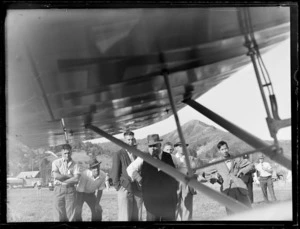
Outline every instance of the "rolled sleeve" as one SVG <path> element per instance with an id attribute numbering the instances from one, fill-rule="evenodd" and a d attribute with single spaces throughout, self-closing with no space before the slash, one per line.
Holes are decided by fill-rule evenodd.
<path id="1" fill-rule="evenodd" d="M 56 160 L 52 162 L 52 168 L 51 172 L 53 173 L 54 172 L 59 172 L 58 161 Z"/>

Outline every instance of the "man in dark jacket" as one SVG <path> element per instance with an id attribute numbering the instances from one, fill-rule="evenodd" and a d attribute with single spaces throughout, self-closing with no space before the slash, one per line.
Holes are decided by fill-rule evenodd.
<path id="1" fill-rule="evenodd" d="M 113 182 L 114 187 L 118 192 L 118 221 L 136 221 L 141 220 L 142 208 L 142 196 L 141 192 L 138 187 L 136 181 L 132 181 L 128 175 L 126 170 L 129 164 L 135 160 L 135 156 L 129 152 L 125 149 L 121 149 L 113 155 L 113 161 L 111 173 L 111 178 Z M 133 146 L 134 144 L 134 133 L 130 131 L 124 132 L 124 137 L 125 141 L 128 145 Z"/>
<path id="2" fill-rule="evenodd" d="M 254 165 L 249 159 L 249 158 L 248 154 L 247 154 L 243 156 L 243 159 L 240 166 L 242 168 L 249 165 L 250 164 L 252 165 L 252 169 L 247 173 L 239 177 L 243 180 L 247 187 L 249 193 L 249 197 L 252 204 L 253 202 L 253 173 L 256 172 L 255 166 Z"/>
<path id="3" fill-rule="evenodd" d="M 147 211 L 147 221 L 175 221 L 175 213 L 177 201 L 177 190 L 178 182 L 173 178 L 164 172 L 157 168 L 142 160 L 141 158 L 137 158 L 134 162 L 129 165 L 127 169 L 128 175 L 132 177 L 138 172 L 136 171 L 141 171 L 141 179 L 143 198 L 145 207 Z M 162 151 L 161 146 L 161 140 L 158 134 L 153 134 L 147 136 L 148 144 L 148 150 L 151 156 L 168 164 L 173 167 L 175 167 L 174 163 L 170 154 Z"/>

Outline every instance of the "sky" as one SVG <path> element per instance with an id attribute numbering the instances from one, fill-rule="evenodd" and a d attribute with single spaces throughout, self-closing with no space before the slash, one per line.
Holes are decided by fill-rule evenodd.
<path id="1" fill-rule="evenodd" d="M 250 133 L 263 140 L 272 140 L 267 126 L 266 119 L 267 116 L 252 63 L 238 72 L 232 75 L 196 100 L 199 103 Z M 279 113 L 279 118 L 284 119 L 291 118 L 291 89 L 290 58 L 290 38 L 263 55 L 262 58 L 269 73 L 277 101 Z M 139 139 L 145 138 L 148 134 L 155 134 L 163 135 L 176 129 L 176 123 L 173 115 L 165 120 L 149 126 L 134 131 L 136 138 Z M 178 111 L 178 115 L 181 126 L 191 120 L 197 120 L 225 131 L 224 129 L 215 123 L 188 106 Z M 278 140 L 291 140 L 291 127 L 286 127 L 278 131 L 277 136 Z M 92 143 L 98 143 L 108 141 L 103 138 L 101 139 L 94 139 Z M 122 133 L 114 136 L 122 139 Z M 268 101 L 268 92 L 266 95 Z"/>

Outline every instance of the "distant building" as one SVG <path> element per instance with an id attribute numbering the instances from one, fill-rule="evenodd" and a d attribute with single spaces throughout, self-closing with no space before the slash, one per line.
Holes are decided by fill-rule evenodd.
<path id="1" fill-rule="evenodd" d="M 37 182 L 41 182 L 40 171 L 27 171 L 19 173 L 19 175 L 15 178 L 22 179 L 24 180 L 24 186 L 27 187 L 34 187 L 39 183 Z"/>
<path id="2" fill-rule="evenodd" d="M 26 172 L 22 172 L 18 174 L 16 178 L 20 178 L 18 179 L 22 178 L 25 179 L 36 178 L 40 178 L 40 171 L 24 171 Z"/>

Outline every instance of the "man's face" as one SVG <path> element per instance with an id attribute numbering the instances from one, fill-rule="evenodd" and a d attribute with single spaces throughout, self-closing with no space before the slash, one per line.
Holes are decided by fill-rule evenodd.
<path id="1" fill-rule="evenodd" d="M 171 154 L 172 154 L 174 150 L 172 146 L 170 145 L 166 145 L 165 144 L 164 149 L 163 151 L 168 153 Z"/>
<path id="2" fill-rule="evenodd" d="M 70 161 L 71 159 L 72 153 L 71 149 L 63 149 L 62 152 L 62 158 L 65 160 Z"/>
<path id="3" fill-rule="evenodd" d="M 263 163 L 264 159 L 265 158 L 259 158 L 259 163 Z"/>
<path id="4" fill-rule="evenodd" d="M 93 177 L 95 177 L 96 178 L 99 174 L 99 169 L 95 168 L 93 168 L 91 169 Z"/>
<path id="5" fill-rule="evenodd" d="M 126 143 L 131 146 L 133 146 L 134 140 L 134 136 L 130 135 L 127 135 L 123 138 L 125 138 L 125 143 Z"/>
<path id="6" fill-rule="evenodd" d="M 229 155 L 229 150 L 227 145 L 225 144 L 223 145 L 219 148 L 219 153 L 221 153 L 224 157 L 228 157 Z"/>
<path id="7" fill-rule="evenodd" d="M 149 152 L 151 156 L 158 156 L 161 150 L 161 144 L 159 143 L 155 143 L 157 144 L 149 145 L 148 148 Z"/>
<path id="8" fill-rule="evenodd" d="M 133 146 L 133 147 L 137 148 L 137 142 L 135 138 L 133 138 L 133 144 L 132 142 Z"/>
<path id="9" fill-rule="evenodd" d="M 183 154 L 183 149 L 181 145 L 179 145 L 175 147 L 176 153 L 177 153 L 181 155 Z"/>

